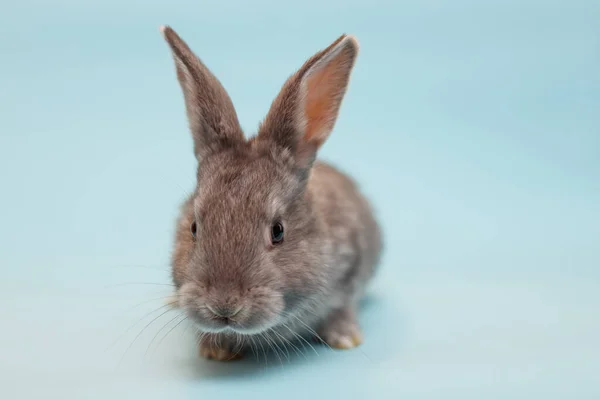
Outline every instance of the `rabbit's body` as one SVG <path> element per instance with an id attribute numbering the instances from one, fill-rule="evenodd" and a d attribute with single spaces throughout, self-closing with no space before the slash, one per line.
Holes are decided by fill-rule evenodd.
<path id="1" fill-rule="evenodd" d="M 172 265 L 178 303 L 203 333 L 200 340 L 201 354 L 209 358 L 227 359 L 246 350 L 248 346 L 287 346 L 288 341 L 299 340 L 305 341 L 311 336 L 319 337 L 333 347 L 348 348 L 361 344 L 362 338 L 356 316 L 357 303 L 378 263 L 382 247 L 380 231 L 368 202 L 351 179 L 330 165 L 315 160 L 316 151 L 332 130 L 356 54 L 357 44 L 353 38 L 344 36 L 308 61 L 285 85 L 255 137 L 248 140 L 244 138 L 231 102 L 217 80 L 169 27 L 163 31 L 173 51 L 184 94 L 198 160 L 197 189 L 184 204 L 178 221 Z"/>

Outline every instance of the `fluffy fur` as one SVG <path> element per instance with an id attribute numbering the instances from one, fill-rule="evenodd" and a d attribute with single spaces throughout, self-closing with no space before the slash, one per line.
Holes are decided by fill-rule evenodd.
<path id="1" fill-rule="evenodd" d="M 177 303 L 205 334 L 200 342 L 200 353 L 206 357 L 224 360 L 243 353 L 249 345 L 300 339 L 317 334 L 332 347 L 347 348 L 360 344 L 362 337 L 356 317 L 356 306 L 365 286 L 374 273 L 382 248 L 380 230 L 368 203 L 350 178 L 332 166 L 315 160 L 317 151 L 333 129 L 358 51 L 358 43 L 354 37 L 343 35 L 327 48 L 311 57 L 285 84 L 255 136 L 249 140 L 245 139 L 232 103 L 222 85 L 170 27 L 161 27 L 163 34 L 172 51 L 184 98 L 198 164 L 196 189 L 183 204 L 177 226 L 172 263 L 172 275 L 177 291 Z M 284 241 L 279 244 L 271 244 L 271 226 L 280 221 L 284 228 Z M 190 230 L 195 223 L 195 236 Z"/>

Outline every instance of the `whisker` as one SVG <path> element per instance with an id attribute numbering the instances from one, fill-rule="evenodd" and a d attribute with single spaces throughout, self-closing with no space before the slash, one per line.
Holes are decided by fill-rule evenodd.
<path id="1" fill-rule="evenodd" d="M 235 333 L 235 338 L 236 343 L 234 347 L 234 349 L 242 346 L 243 342 L 243 341 L 240 334 L 236 332 Z"/>
<path id="2" fill-rule="evenodd" d="M 159 265 L 117 265 L 109 267 L 115 269 L 132 268 L 149 269 L 156 270 L 161 270 L 167 272 L 169 272 L 170 266 L 168 265 L 161 266 Z"/>
<path id="3" fill-rule="evenodd" d="M 281 367 L 283 367 L 283 363 L 282 359 L 279 354 L 277 350 L 274 346 L 272 342 L 272 339 L 268 336 L 267 332 L 263 332 L 264 336 L 264 337 L 272 351 L 274 352 L 279 360 L 280 361 Z"/>
<path id="4" fill-rule="evenodd" d="M 146 285 L 163 286 L 167 286 L 174 287 L 175 285 L 171 283 L 165 283 L 145 282 L 127 282 L 123 283 L 105 286 L 105 288 L 117 287 L 129 285 Z"/>
<path id="5" fill-rule="evenodd" d="M 297 355 L 301 355 L 298 348 L 294 345 L 292 341 L 291 341 L 281 334 L 275 330 L 272 331 L 283 340 L 286 345 L 286 347 L 288 343 L 296 353 Z"/>
<path id="6" fill-rule="evenodd" d="M 114 266 L 111 268 L 118 268 L 116 269 L 127 268 L 135 268 L 148 269 L 157 271 L 161 271 L 167 273 L 168 275 L 167 279 L 171 280 L 173 279 L 172 272 L 172 265 L 158 266 L 132 265 L 126 265 L 124 266 Z M 178 271 L 178 274 L 191 281 L 195 281 L 194 277 L 184 271 Z M 117 285 L 110 285 L 107 287 L 116 286 L 120 286 L 124 284 L 115 284 Z M 160 283 L 160 285 L 167 285 L 167 283 Z M 169 284 L 172 286 L 175 286 L 174 282 Z M 129 284 L 131 283 L 124 283 Z"/>
<path id="7" fill-rule="evenodd" d="M 127 328 L 125 332 L 118 337 L 117 338 L 114 342 L 105 349 L 105 351 L 107 351 L 111 348 L 121 339 L 132 329 L 139 323 L 147 317 L 152 314 L 158 311 L 170 306 L 169 304 L 165 304 L 160 307 L 151 311 L 146 314 L 132 325 Z"/>
<path id="8" fill-rule="evenodd" d="M 283 358 L 279 356 L 281 351 L 281 356 L 284 356 L 283 352 L 280 348 L 276 342 L 275 338 L 269 334 L 268 336 L 270 341 L 272 342 L 274 347 L 272 348 L 274 349 L 276 354 L 280 361 L 280 365 L 282 369 L 283 367 Z"/>
<path id="9" fill-rule="evenodd" d="M 255 344 L 255 343 L 254 339 L 252 335 L 249 335 L 248 337 L 250 340 L 249 346 L 252 352 L 254 357 L 257 359 L 258 359 L 258 355 L 254 348 Z"/>
<path id="10" fill-rule="evenodd" d="M 232 359 L 237 357 L 243 349 L 243 340 L 239 334 L 237 332 L 236 335 L 236 344 L 232 350 L 232 351 L 234 354 L 229 358 Z M 236 350 L 237 347 L 237 352 Z"/>
<path id="11" fill-rule="evenodd" d="M 164 339 L 176 328 L 182 323 L 188 319 L 188 316 L 184 315 L 185 316 L 172 327 L 168 330 L 166 334 L 160 339 L 155 348 L 155 352 L 157 350 Z"/>
<path id="12" fill-rule="evenodd" d="M 298 342 L 297 341 L 297 345 L 293 343 L 294 339 L 301 338 L 296 332 L 291 331 L 293 338 L 291 339 L 287 339 L 292 347 L 296 350 L 297 353 L 307 359 L 306 355 L 304 351 L 304 346 Z"/>
<path id="13" fill-rule="evenodd" d="M 311 328 L 299 318 L 296 316 L 292 314 L 288 314 L 288 315 L 293 317 L 304 326 L 308 329 L 311 334 L 315 335 L 318 340 L 323 344 L 331 351 L 335 351 L 315 330 Z M 354 348 L 359 351 L 368 361 L 373 362 L 373 361 L 358 345 Z"/>
<path id="14" fill-rule="evenodd" d="M 206 333 L 207 332 L 202 332 L 198 329 L 197 328 L 196 335 L 196 345 L 199 351 L 200 346 L 201 346 L 204 339 L 205 339 Z"/>
<path id="15" fill-rule="evenodd" d="M 164 182 L 168 182 L 175 185 L 176 186 L 181 190 L 183 196 L 187 198 L 192 192 L 189 190 L 184 189 L 180 184 L 164 174 L 158 172 L 159 178 L 161 183 Z M 195 188 L 197 184 L 194 181 L 193 186 Z"/>
<path id="16" fill-rule="evenodd" d="M 140 331 L 129 345 L 120 359 L 118 365 L 119 366 L 126 355 L 135 342 L 148 327 L 159 318 L 169 312 L 173 310 L 169 309 L 168 309 L 153 319 Z"/>
<path id="17" fill-rule="evenodd" d="M 318 340 L 332 351 L 334 351 L 328 343 L 323 339 L 321 337 L 316 331 L 301 320 L 301 319 L 294 315 L 292 315 L 295 319 L 305 327 L 311 334 L 315 335 Z"/>
<path id="18" fill-rule="evenodd" d="M 312 315 L 313 316 L 317 318 L 321 318 L 322 317 L 315 312 L 309 308 L 307 307 L 301 307 L 300 310 L 301 312 L 305 312 Z"/>
<path id="19" fill-rule="evenodd" d="M 289 357 L 289 351 L 283 342 L 280 342 L 282 347 L 283 347 L 283 351 L 282 349 L 279 345 L 277 337 L 272 337 L 273 341 L 279 350 L 281 350 L 282 355 L 284 355 L 287 359 L 289 363 L 290 358 Z M 274 329 L 270 327 L 269 331 L 276 333 Z M 284 351 L 285 349 L 285 353 Z"/>
<path id="20" fill-rule="evenodd" d="M 177 293 L 173 294 L 170 294 L 168 295 L 155 298 L 144 301 L 137 304 L 128 309 L 127 311 L 131 311 L 131 310 L 136 308 L 142 305 L 149 303 L 153 301 L 168 299 L 172 297 L 179 297 L 179 294 L 175 294 Z"/>
<path id="21" fill-rule="evenodd" d="M 181 334 L 181 338 L 186 335 L 189 328 L 190 328 L 191 324 L 188 324 L 184 329 Z"/>
<path id="22" fill-rule="evenodd" d="M 260 346 L 264 356 L 265 360 L 265 368 L 268 368 L 268 361 L 267 354 L 265 348 L 261 339 L 257 338 L 257 341 Z M 262 339 L 262 336 L 261 337 Z"/>
<path id="23" fill-rule="evenodd" d="M 264 332 L 261 332 L 261 336 L 264 340 L 268 347 L 267 348 L 268 351 L 274 352 L 272 343 L 270 341 Z"/>
<path id="24" fill-rule="evenodd" d="M 293 336 L 300 339 L 310 346 L 317 355 L 319 356 L 319 354 L 313 346 L 305 339 L 298 333 L 292 330 L 287 324 L 283 323 L 282 326 L 289 330 Z M 302 353 L 305 359 L 306 357 L 307 359 L 306 354 Z"/>
<path id="25" fill-rule="evenodd" d="M 314 351 L 317 356 L 321 356 L 320 355 L 313 345 L 305 338 L 300 334 L 292 329 L 286 324 L 282 322 L 282 326 L 286 328 L 293 334 L 300 339 L 305 343 Z M 302 325 L 309 329 L 310 334 L 316 334 L 316 332 L 306 324 L 303 322 L 296 316 L 290 313 L 285 313 L 284 315 L 289 318 L 290 317 L 296 318 Z"/>
<path id="26" fill-rule="evenodd" d="M 219 348 L 217 341 L 217 339 L 216 335 L 211 335 L 212 340 L 213 344 L 213 347 L 217 348 L 218 346 Z"/>
<path id="27" fill-rule="evenodd" d="M 178 314 L 162 326 L 156 333 L 153 337 L 148 346 L 144 354 L 144 358 L 146 357 L 153 343 L 161 332 L 170 324 L 175 320 L 180 317 L 181 317 L 181 313 L 178 313 Z"/>

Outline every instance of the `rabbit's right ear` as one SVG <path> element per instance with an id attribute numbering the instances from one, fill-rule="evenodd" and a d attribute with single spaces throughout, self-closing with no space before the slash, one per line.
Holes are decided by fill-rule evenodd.
<path id="1" fill-rule="evenodd" d="M 291 151 L 298 167 L 305 169 L 310 168 L 316 156 L 317 150 L 325 141 L 333 130 L 358 52 L 359 46 L 357 40 L 353 36 L 343 35 L 328 47 L 313 56 L 293 75 L 287 80 L 271 107 L 259 130 L 258 138 L 275 142 L 280 147 Z"/>
<path id="2" fill-rule="evenodd" d="M 199 160 L 211 153 L 233 146 L 245 140 L 235 109 L 227 93 L 219 81 L 190 49 L 174 30 L 167 26 L 161 26 L 160 29 L 171 49 L 176 66 L 177 76 L 183 92 L 190 129 L 194 140 L 194 151 L 197 159 Z"/>

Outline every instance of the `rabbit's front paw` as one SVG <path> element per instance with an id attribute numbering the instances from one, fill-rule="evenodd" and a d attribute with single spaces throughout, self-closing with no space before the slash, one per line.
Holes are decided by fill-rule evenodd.
<path id="1" fill-rule="evenodd" d="M 203 358 L 219 361 L 230 361 L 237 360 L 242 358 L 242 353 L 239 351 L 235 353 L 228 344 L 226 340 L 213 340 L 209 337 L 205 337 L 199 344 L 199 353 Z"/>
<path id="2" fill-rule="evenodd" d="M 331 313 L 324 325 L 320 330 L 319 334 L 326 343 L 333 348 L 342 349 L 350 349 L 359 346 L 363 341 L 363 336 L 354 311 L 347 309 L 341 309 Z"/>

